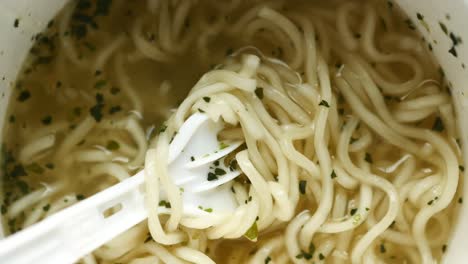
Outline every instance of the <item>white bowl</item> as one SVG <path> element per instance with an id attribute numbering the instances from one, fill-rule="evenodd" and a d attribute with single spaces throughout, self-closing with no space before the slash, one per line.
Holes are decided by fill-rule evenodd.
<path id="1" fill-rule="evenodd" d="M 400 5 L 433 48 L 434 53 L 452 87 L 452 92 L 457 113 L 458 123 L 461 131 L 460 135 L 463 143 L 464 157 L 464 163 L 467 164 L 466 142 L 468 144 L 468 98 L 464 96 L 465 90 L 468 94 L 468 70 L 461 64 L 466 63 L 468 69 L 468 43 L 463 43 L 457 46 L 457 58 L 447 51 L 453 46 L 449 35 L 445 33 L 440 24 L 445 24 L 448 32 L 452 32 L 464 41 L 468 42 L 468 0 L 389 0 Z M 0 7 L 0 126 L 5 121 L 6 110 L 16 76 L 32 44 L 32 36 L 42 31 L 47 24 L 64 5 L 68 0 L 1 0 Z M 444 263 L 466 263 L 468 256 L 465 238 L 468 234 L 468 208 L 463 205 L 453 236 L 449 244 Z M 464 189 L 464 194 L 468 194 L 468 184 L 465 180 Z M 425 25 L 421 20 L 418 14 L 422 15 Z M 18 27 L 13 26 L 18 18 Z M 4 235 L 0 227 L 0 238 Z M 0 128 L 0 137 L 3 132 Z"/>

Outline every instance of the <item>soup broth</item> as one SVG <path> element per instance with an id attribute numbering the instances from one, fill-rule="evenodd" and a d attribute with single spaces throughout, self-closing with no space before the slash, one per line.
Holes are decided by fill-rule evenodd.
<path id="1" fill-rule="evenodd" d="M 48 25 L 44 32 L 33 37 L 35 42 L 16 82 L 10 102 L 2 147 L 2 213 L 7 233 L 15 233 L 136 173 L 143 168 L 146 150 L 157 148 L 160 135 L 173 137 L 177 129 L 174 113 L 204 74 L 224 70 L 238 74 L 245 66 L 244 57 L 250 54 L 261 61 L 252 78 L 258 80 L 254 94 L 240 90 L 224 92 L 236 97 L 260 119 L 259 106 L 278 128 L 275 133 L 264 120 L 260 121 L 283 152 L 281 160 L 265 138 L 245 145 L 251 160 L 265 182 L 288 183 L 284 190 L 293 211 L 291 217 L 282 219 L 278 201 L 272 193 L 271 221 L 263 218 L 261 208 L 256 221 L 240 236 L 215 238 L 206 230 L 187 227 L 179 223 L 176 231 L 185 235 L 183 241 L 162 243 L 149 229 L 146 221 L 82 259 L 83 263 L 153 263 L 190 260 L 189 254 L 203 254 L 199 262 L 210 263 L 207 258 L 219 263 L 305 263 L 310 261 L 329 263 L 418 263 L 443 257 L 462 197 L 456 193 L 459 174 L 463 169 L 451 96 L 442 72 L 431 56 L 431 45 L 415 32 L 414 21 L 407 19 L 392 1 L 165 1 L 94 1 L 80 0 L 69 3 Z M 251 200 L 251 177 L 247 173 L 235 181 L 233 191 L 242 189 Z M 347 132 L 351 135 L 345 152 L 340 141 Z M 348 168 L 341 153 L 345 154 L 354 165 Z M 321 126 L 325 128 L 323 138 L 316 138 Z M 159 216 L 163 227 L 169 216 Z M 329 81 L 329 101 L 323 87 L 327 85 Z M 423 211 L 430 215 L 425 221 L 421 215 Z M 300 129 L 308 136 L 296 136 Z M 214 102 L 217 94 L 207 94 Z M 327 154 L 319 151 L 323 143 Z M 241 120 L 234 128 L 244 127 Z M 250 137 L 244 128 L 243 138 Z M 201 112 L 214 112 L 208 107 Z M 312 171 L 318 167 L 318 177 Z M 188 248 L 190 253 L 180 253 Z"/>

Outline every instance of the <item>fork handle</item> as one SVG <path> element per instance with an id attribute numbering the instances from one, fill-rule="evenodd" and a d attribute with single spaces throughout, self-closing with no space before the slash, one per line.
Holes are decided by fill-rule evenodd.
<path id="1" fill-rule="evenodd" d="M 140 187 L 144 182 L 144 170 L 135 175 L 103 191 L 57 213 L 28 228 L 0 241 L 0 258 L 2 263 L 26 264 L 34 262 L 48 264 L 61 263 L 74 263 L 80 258 L 114 238 L 119 234 L 144 220 L 148 216 L 145 208 L 144 197 Z M 121 205 L 121 209 L 108 217 L 103 214 L 106 210 Z"/>

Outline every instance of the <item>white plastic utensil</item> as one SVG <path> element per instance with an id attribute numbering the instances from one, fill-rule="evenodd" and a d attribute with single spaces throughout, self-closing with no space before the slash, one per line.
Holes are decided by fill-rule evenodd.
<path id="1" fill-rule="evenodd" d="M 36 263 L 55 264 L 72 263 L 147 218 L 147 210 L 145 204 L 145 195 L 143 191 L 144 177 L 144 170 L 136 175 L 59 212 L 28 228 L 0 241 L 0 262 L 17 264 Z M 182 192 L 184 215 L 193 216 L 230 213 L 236 208 L 237 204 L 227 183 L 239 175 L 240 171 L 225 166 L 223 158 L 241 145 L 242 141 L 230 142 L 218 142 L 217 135 L 223 126 L 220 122 L 215 123 L 204 114 L 195 113 L 184 123 L 173 140 L 169 147 L 169 175 Z M 171 210 L 163 204 L 158 207 L 159 213 L 167 213 Z M 161 190 L 160 201 L 165 199 L 164 190 Z M 107 217 L 107 213 L 118 208 L 116 212 Z"/>

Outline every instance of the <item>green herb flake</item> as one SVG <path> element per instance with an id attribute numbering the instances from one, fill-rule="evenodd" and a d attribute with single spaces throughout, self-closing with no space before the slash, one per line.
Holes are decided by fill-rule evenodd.
<path id="1" fill-rule="evenodd" d="M 41 119 L 42 124 L 46 125 L 50 125 L 51 124 L 53 119 L 52 116 L 48 115 L 46 116 L 45 117 Z"/>
<path id="2" fill-rule="evenodd" d="M 28 175 L 25 169 L 21 164 L 18 164 L 13 167 L 13 169 L 9 172 L 9 176 L 13 178 L 24 176 L 26 176 Z"/>
<path id="3" fill-rule="evenodd" d="M 264 93 L 263 88 L 258 87 L 255 89 L 255 93 L 256 95 L 259 99 L 263 99 L 264 97 Z"/>
<path id="4" fill-rule="evenodd" d="M 306 189 L 307 181 L 303 180 L 302 179 L 299 183 L 299 190 L 301 194 L 305 194 L 306 193 Z"/>
<path id="5" fill-rule="evenodd" d="M 226 171 L 220 168 L 216 168 L 214 172 L 216 174 L 214 175 L 221 176 L 226 174 Z"/>
<path id="6" fill-rule="evenodd" d="M 96 122 L 100 122 L 102 119 L 103 114 L 102 113 L 102 105 L 97 104 L 90 109 L 90 113 L 93 118 L 94 118 Z"/>
<path id="7" fill-rule="evenodd" d="M 458 54 L 456 50 L 455 46 L 452 46 L 449 50 L 448 52 L 454 56 L 454 57 L 458 57 Z"/>
<path id="8" fill-rule="evenodd" d="M 430 29 L 427 23 L 424 19 L 424 16 L 420 13 L 415 14 L 417 15 L 417 18 L 423 26 L 429 33 Z"/>
<path id="9" fill-rule="evenodd" d="M 119 112 L 122 111 L 122 107 L 119 105 L 115 105 L 117 106 L 112 106 L 109 110 L 109 114 L 113 115 L 114 114 Z"/>
<path id="10" fill-rule="evenodd" d="M 442 247 L 442 252 L 445 253 L 447 248 L 447 246 L 445 243 Z"/>
<path id="11" fill-rule="evenodd" d="M 26 194 L 30 192 L 30 190 L 29 186 L 25 181 L 19 180 L 17 183 L 17 185 L 20 190 L 23 194 Z"/>
<path id="12" fill-rule="evenodd" d="M 327 101 L 323 100 L 321 100 L 321 103 L 320 101 L 319 106 L 324 106 L 328 108 L 330 107 L 329 103 Z"/>
<path id="13" fill-rule="evenodd" d="M 106 86 L 107 85 L 107 81 L 105 80 L 99 80 L 94 84 L 94 88 L 96 89 L 100 89 Z"/>
<path id="14" fill-rule="evenodd" d="M 388 8 L 391 9 L 393 8 L 393 3 L 391 1 L 387 1 Z"/>
<path id="15" fill-rule="evenodd" d="M 18 28 L 19 26 L 19 19 L 17 18 L 15 19 L 13 24 L 15 28 Z"/>
<path id="16" fill-rule="evenodd" d="M 110 89 L 110 93 L 113 95 L 118 95 L 116 94 L 120 93 L 120 89 L 117 87 L 113 87 Z"/>
<path id="17" fill-rule="evenodd" d="M 108 141 L 108 142 L 106 146 L 106 150 L 107 149 L 111 151 L 114 151 L 119 149 L 120 147 L 119 143 L 113 140 L 112 140 Z"/>
<path id="18" fill-rule="evenodd" d="M 212 172 L 209 172 L 207 176 L 207 180 L 210 181 L 218 180 L 218 176 Z"/>
<path id="19" fill-rule="evenodd" d="M 266 264 L 270 263 L 271 259 L 271 257 L 269 256 L 267 256 L 264 261 L 264 264 Z"/>
<path id="20" fill-rule="evenodd" d="M 445 35 L 448 35 L 448 30 L 446 26 L 443 22 L 439 22 L 440 27 L 442 31 L 443 31 Z"/>
<path id="21" fill-rule="evenodd" d="M 373 162 L 373 160 L 371 154 L 366 152 L 365 155 L 365 161 L 367 161 L 367 162 L 372 164 Z"/>
<path id="22" fill-rule="evenodd" d="M 353 216 L 355 215 L 358 209 L 356 208 L 354 208 L 350 210 L 350 215 Z"/>
<path id="23" fill-rule="evenodd" d="M 229 144 L 223 143 L 225 142 L 220 142 L 219 145 L 219 149 L 221 150 L 226 148 L 229 147 Z"/>
<path id="24" fill-rule="evenodd" d="M 66 31 L 64 34 L 64 36 L 66 36 L 70 35 L 70 34 L 78 39 L 81 39 L 85 37 L 88 31 L 87 28 L 86 24 L 77 24 L 79 25 L 74 25 L 72 26 L 70 31 Z"/>
<path id="25" fill-rule="evenodd" d="M 96 105 L 92 106 L 89 111 L 91 116 L 95 119 L 96 122 L 100 122 L 101 121 L 103 116 L 102 111 L 104 107 L 104 97 L 102 94 L 98 93 L 97 93 L 95 97 L 96 99 Z"/>
<path id="26" fill-rule="evenodd" d="M 461 204 L 463 203 L 463 199 L 461 196 L 458 200 L 458 203 Z"/>
<path id="27" fill-rule="evenodd" d="M 94 15 L 97 16 L 106 16 L 108 15 L 112 4 L 112 0 L 97 0 L 96 5 L 96 9 Z"/>
<path id="28" fill-rule="evenodd" d="M 8 225 L 10 233 L 13 233 L 17 231 L 16 222 L 16 218 L 12 218 L 14 219 L 10 219 L 8 222 Z"/>
<path id="29" fill-rule="evenodd" d="M 331 179 L 333 179 L 337 177 L 337 176 L 334 170 L 332 170 L 331 177 Z"/>
<path id="30" fill-rule="evenodd" d="M 305 259 L 308 260 L 312 259 L 313 257 L 313 255 L 309 253 L 305 252 L 302 253 L 302 254 Z"/>
<path id="31" fill-rule="evenodd" d="M 208 103 L 211 101 L 211 98 L 207 96 L 206 96 L 202 98 L 204 99 L 203 100 Z"/>
<path id="32" fill-rule="evenodd" d="M 79 201 L 86 199 L 84 198 L 86 197 L 82 194 L 78 194 L 77 196 L 76 194 L 76 199 Z"/>
<path id="33" fill-rule="evenodd" d="M 325 256 L 321 253 L 319 253 L 319 260 L 324 260 L 325 258 Z"/>
<path id="34" fill-rule="evenodd" d="M 170 202 L 169 202 L 165 200 L 161 200 L 158 205 L 166 208 L 171 208 L 171 206 Z"/>
<path id="35" fill-rule="evenodd" d="M 459 170 L 462 172 L 464 172 L 465 168 L 463 167 L 465 166 L 459 165 Z"/>
<path id="36" fill-rule="evenodd" d="M 314 254 L 316 249 L 315 245 L 314 245 L 312 241 L 309 245 L 309 249 L 308 247 L 309 251 L 308 253 L 312 258 Z"/>
<path id="37" fill-rule="evenodd" d="M 33 164 L 28 165 L 26 168 L 27 171 L 37 174 L 43 174 L 44 170 L 40 165 L 36 163 L 31 163 Z"/>
<path id="38" fill-rule="evenodd" d="M 439 67 L 438 70 L 441 77 L 441 78 L 445 78 L 445 72 L 442 67 Z"/>
<path id="39" fill-rule="evenodd" d="M 191 156 L 190 159 L 191 161 L 195 161 L 195 160 L 194 156 Z"/>
<path id="40" fill-rule="evenodd" d="M 22 90 L 17 98 L 17 101 L 21 102 L 25 102 L 27 100 L 31 97 L 31 93 L 27 90 L 23 90 L 23 92 Z"/>
<path id="41" fill-rule="evenodd" d="M 249 229 L 248 229 L 244 235 L 248 240 L 255 242 L 257 241 L 258 233 L 258 229 L 257 224 L 255 221 Z"/>
<path id="42" fill-rule="evenodd" d="M 43 209 L 45 212 L 49 211 L 50 208 L 50 204 L 48 204 L 44 206 Z"/>
<path id="43" fill-rule="evenodd" d="M 442 119 L 439 117 L 438 116 L 435 120 L 433 125 L 432 128 L 433 131 L 442 132 L 444 129 L 444 125 Z"/>
<path id="44" fill-rule="evenodd" d="M 213 211 L 213 209 L 211 208 L 206 208 L 202 210 L 206 211 L 204 212 L 212 213 Z"/>
<path id="45" fill-rule="evenodd" d="M 163 125 L 162 123 L 158 130 L 158 133 L 162 133 L 165 132 L 168 127 L 164 122 Z"/>
<path id="46" fill-rule="evenodd" d="M 97 103 L 104 103 L 104 96 L 100 93 L 96 93 L 95 98 Z"/>
<path id="47" fill-rule="evenodd" d="M 412 30 L 416 30 L 416 28 L 413 22 L 411 21 L 413 20 L 407 19 L 405 21 L 406 25 L 407 23 L 408 28 Z"/>
<path id="48" fill-rule="evenodd" d="M 450 32 L 449 36 L 452 41 L 453 45 L 456 46 L 461 43 L 462 43 L 462 41 L 461 37 L 457 36 L 452 32 Z"/>
<path id="49" fill-rule="evenodd" d="M 380 244 L 380 253 L 385 253 L 386 251 L 385 245 L 383 244 L 384 243 Z"/>

